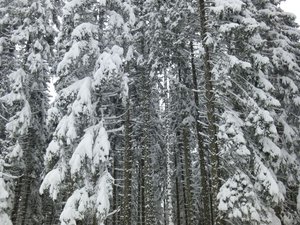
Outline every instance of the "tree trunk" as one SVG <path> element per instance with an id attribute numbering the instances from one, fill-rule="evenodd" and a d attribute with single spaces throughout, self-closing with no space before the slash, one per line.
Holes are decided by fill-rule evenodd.
<path id="1" fill-rule="evenodd" d="M 15 193 L 13 206 L 11 220 L 13 224 L 17 224 L 17 220 L 18 216 L 19 206 L 21 193 L 23 180 L 23 176 L 21 176 L 21 177 L 17 179 L 14 193 Z"/>
<path id="2" fill-rule="evenodd" d="M 180 204 L 179 187 L 179 177 L 178 179 L 179 173 L 177 172 L 179 172 L 177 160 L 177 156 L 175 153 L 174 158 L 175 158 L 174 161 L 174 166 L 176 171 L 175 180 L 176 197 L 176 224 L 179 225 L 181 224 L 180 217 Z"/>
<path id="3" fill-rule="evenodd" d="M 146 225 L 146 202 L 145 197 L 146 199 L 145 192 L 145 173 L 144 168 L 145 166 L 144 159 L 141 159 L 141 166 L 140 164 L 141 168 L 141 225 Z"/>
<path id="4" fill-rule="evenodd" d="M 196 123 L 196 129 L 198 145 L 199 157 L 200 161 L 201 183 L 202 193 L 201 193 L 203 205 L 203 217 L 204 225 L 210 225 L 211 223 L 211 206 L 210 208 L 211 202 L 208 182 L 208 174 L 206 166 L 205 154 L 205 150 L 203 138 L 201 134 L 202 130 L 203 130 L 201 124 L 199 123 L 200 119 L 200 115 L 199 113 L 200 107 L 200 103 L 198 93 L 195 91 L 198 90 L 198 87 L 196 69 L 194 61 L 195 60 L 194 53 L 193 43 L 192 41 L 190 42 L 191 56 L 192 73 L 193 81 L 193 88 L 195 89 L 194 94 L 194 98 L 196 109 L 195 115 Z"/>
<path id="5" fill-rule="evenodd" d="M 171 166 L 172 161 L 171 160 L 172 156 L 171 147 L 171 139 L 170 134 L 171 136 L 170 125 L 170 109 L 169 100 L 170 96 L 168 84 L 169 80 L 166 71 L 164 71 L 164 91 L 165 113 L 165 126 L 166 130 L 165 134 L 166 152 L 166 157 L 167 169 L 166 173 L 167 175 L 166 196 L 165 203 L 166 225 L 174 225 L 173 218 L 172 194 L 172 183 L 171 179 L 172 175 Z"/>
<path id="6" fill-rule="evenodd" d="M 112 211 L 115 211 L 116 210 L 118 206 L 117 205 L 117 187 L 116 182 L 113 186 L 112 209 Z M 113 176 L 116 180 L 118 178 L 117 169 L 117 164 L 116 149 L 114 148 L 115 152 L 114 150 L 114 155 L 113 160 L 114 158 L 113 165 L 113 169 L 112 167 L 113 172 Z M 114 213 L 112 217 L 112 225 L 117 225 L 117 213 Z"/>
<path id="7" fill-rule="evenodd" d="M 28 217 L 29 199 L 31 194 L 32 189 L 31 191 L 32 178 L 29 176 L 32 176 L 28 173 L 29 174 L 26 174 L 23 180 L 23 190 L 21 195 L 21 199 L 20 214 L 20 225 L 28 225 L 30 224 L 29 219 L 33 219 Z"/>
<path id="8" fill-rule="evenodd" d="M 211 203 L 212 207 L 212 219 L 211 217 L 212 224 L 219 224 L 222 222 L 218 220 L 217 212 L 217 196 L 219 189 L 220 184 L 219 177 L 219 161 L 217 137 L 217 131 L 215 109 L 215 100 L 216 100 L 213 87 L 213 78 L 211 61 L 210 52 L 210 48 L 208 44 L 206 39 L 207 35 L 207 26 L 206 28 L 208 22 L 206 13 L 205 0 L 198 0 L 199 4 L 200 22 L 201 34 L 202 44 L 204 48 L 204 67 L 205 85 L 205 89 L 206 109 L 208 125 L 209 145 L 211 156 L 211 174 L 212 182 L 211 180 L 212 185 L 211 190 L 212 188 L 212 199 Z"/>
<path id="9" fill-rule="evenodd" d="M 182 187 L 183 201 L 184 217 L 185 225 L 189 225 L 188 216 L 187 202 L 186 193 L 186 189 L 185 176 L 184 169 L 185 171 L 184 165 L 182 151 L 184 147 L 183 144 L 182 138 L 181 137 L 182 133 L 181 131 L 178 135 L 179 139 L 179 149 L 180 167 L 181 181 Z"/>
<path id="10" fill-rule="evenodd" d="M 125 124 L 125 142 L 124 163 L 124 187 L 123 208 L 123 217 L 124 225 L 131 225 L 131 205 L 132 207 L 131 200 L 131 196 L 132 176 L 132 151 L 131 136 L 132 130 L 131 132 L 130 117 L 130 104 L 129 97 L 127 100 Z"/>
<path id="11" fill-rule="evenodd" d="M 192 189 L 191 184 L 191 170 L 190 166 L 191 164 L 189 146 L 189 131 L 187 127 L 184 127 L 183 130 L 183 140 L 184 160 L 185 180 L 186 202 L 186 206 L 187 216 L 186 214 L 187 219 L 186 220 L 188 225 L 193 225 L 195 221 L 193 219 L 193 211 L 192 213 L 193 205 Z"/>

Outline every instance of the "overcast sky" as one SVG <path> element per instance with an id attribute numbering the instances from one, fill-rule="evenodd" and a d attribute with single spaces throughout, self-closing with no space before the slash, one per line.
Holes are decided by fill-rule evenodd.
<path id="1" fill-rule="evenodd" d="M 299 23 L 297 24 L 300 24 L 300 0 L 286 0 L 286 2 L 283 2 L 281 6 L 285 11 L 290 12 L 291 12 L 297 16 L 297 20 L 295 20 Z"/>

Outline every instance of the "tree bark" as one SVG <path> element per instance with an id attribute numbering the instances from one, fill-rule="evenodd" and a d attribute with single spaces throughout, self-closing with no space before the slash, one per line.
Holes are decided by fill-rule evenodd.
<path id="1" fill-rule="evenodd" d="M 123 217 L 124 225 L 131 225 L 131 195 L 132 175 L 132 152 L 131 135 L 130 114 L 130 104 L 129 97 L 127 100 L 125 124 L 125 142 L 124 163 L 124 187 L 123 208 Z"/>
<path id="2" fill-rule="evenodd" d="M 213 83 L 213 78 L 211 60 L 210 51 L 210 47 L 207 43 L 207 25 L 208 21 L 207 17 L 206 12 L 205 0 L 198 0 L 199 5 L 200 21 L 201 34 L 202 44 L 204 48 L 204 66 L 205 88 L 206 110 L 208 124 L 209 146 L 210 153 L 211 157 L 211 179 L 212 188 L 211 186 L 212 194 L 212 201 L 211 199 L 212 211 L 211 209 L 212 215 L 211 220 L 212 224 L 222 224 L 217 215 L 217 196 L 219 189 L 220 184 L 219 177 L 219 154 L 217 139 L 217 132 L 215 108 L 215 102 L 216 100 L 214 92 Z"/>
<path id="3" fill-rule="evenodd" d="M 175 158 L 174 161 L 174 166 L 176 170 L 175 182 L 176 196 L 176 224 L 179 225 L 181 224 L 180 209 L 180 204 L 179 187 L 179 177 L 178 179 L 179 174 L 179 170 L 177 160 L 178 162 L 177 154 L 175 154 L 174 157 Z"/>
<path id="4" fill-rule="evenodd" d="M 202 193 L 201 193 L 203 205 L 203 217 L 204 225 L 210 225 L 211 223 L 211 203 L 209 187 L 208 182 L 208 171 L 206 167 L 205 152 L 205 148 L 203 138 L 201 134 L 201 133 L 203 129 L 200 123 L 199 124 L 200 118 L 200 113 L 199 115 L 200 106 L 200 102 L 198 94 L 196 91 L 197 89 L 198 91 L 197 73 L 196 72 L 194 50 L 193 46 L 193 42 L 192 41 L 190 42 L 191 56 L 192 75 L 193 79 L 193 88 L 195 89 L 194 94 L 194 100 L 196 108 L 195 112 L 196 126 L 196 130 L 198 145 L 198 149 L 200 162 L 201 182 Z"/>
<path id="5" fill-rule="evenodd" d="M 187 219 L 186 220 L 188 225 L 193 225 L 195 221 L 193 219 L 193 211 L 192 213 L 193 205 L 192 189 L 191 184 L 191 167 L 190 169 L 191 161 L 190 157 L 189 140 L 189 131 L 187 127 L 185 126 L 183 129 L 183 140 L 184 160 L 185 180 L 186 200 L 186 204 L 187 216 L 186 214 Z"/>

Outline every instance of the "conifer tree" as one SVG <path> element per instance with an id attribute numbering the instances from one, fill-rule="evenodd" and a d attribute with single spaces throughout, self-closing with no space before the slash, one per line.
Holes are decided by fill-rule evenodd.
<path id="1" fill-rule="evenodd" d="M 108 129 L 114 128 L 109 122 L 115 115 L 114 94 L 110 94 L 112 90 L 117 89 L 116 95 L 122 93 L 122 87 L 123 73 L 122 69 L 124 50 L 120 46 L 122 39 L 118 37 L 118 30 L 123 31 L 124 21 L 119 11 L 126 10 L 118 0 L 112 4 L 90 0 L 80 2 L 76 1 L 66 2 L 63 8 L 63 22 L 58 42 L 61 58 L 56 70 L 59 78 L 56 84 L 58 95 L 55 106 L 59 120 L 51 142 L 47 149 L 46 158 L 46 165 L 50 171 L 45 177 L 40 190 L 42 194 L 45 189 L 49 189 L 50 196 L 64 205 L 60 217 L 61 224 L 86 223 L 103 224 L 109 212 L 113 180 L 108 170 L 110 159 L 109 155 L 110 147 Z"/>
<path id="2" fill-rule="evenodd" d="M 300 221 L 300 202 L 299 121 L 300 33 L 294 16 L 280 9 L 281 0 L 189 0 L 185 1 L 173 0 L 156 1 L 152 0 L 26 0 L 0 0 L 0 224 L 10 225 L 61 224 L 151 225 L 155 224 L 178 225 L 192 225 L 196 224 L 297 225 Z M 48 81 L 53 72 L 58 79 L 55 85 L 57 96 L 49 110 Z"/>
<path id="3" fill-rule="evenodd" d="M 256 7 L 261 4 L 266 4 L 261 2 L 255 5 L 256 1 L 235 1 L 235 4 L 228 4 L 224 2 L 218 2 L 211 8 L 214 18 L 220 19 L 212 22 L 217 34 L 211 40 L 214 44 L 215 48 L 219 49 L 219 54 L 214 54 L 215 60 L 213 64 L 217 76 L 222 78 L 219 83 L 226 88 L 219 87 L 218 92 L 219 96 L 223 96 L 219 102 L 228 104 L 222 110 L 220 131 L 218 136 L 222 147 L 221 155 L 224 161 L 222 170 L 228 172 L 229 178 L 222 186 L 218 195 L 219 203 L 218 211 L 224 213 L 223 217 L 235 224 L 243 222 L 251 224 L 274 224 L 281 220 L 277 211 L 285 202 L 285 189 L 278 173 L 279 168 L 283 165 L 282 160 L 283 151 L 278 141 L 281 135 L 276 128 L 276 108 L 282 108 L 281 102 L 274 96 L 275 83 L 272 77 L 273 70 L 271 64 L 272 58 L 264 50 L 269 38 L 265 38 L 263 34 L 269 29 L 266 25 L 266 20 L 259 20 L 264 12 L 270 16 L 270 11 L 263 10 L 259 11 Z"/>
<path id="4" fill-rule="evenodd" d="M 274 94 L 281 104 L 281 110 L 276 110 L 276 116 L 273 116 L 278 133 L 278 137 L 276 143 L 282 151 L 276 170 L 276 174 L 278 178 L 285 186 L 285 203 L 275 208 L 276 214 L 284 224 L 291 224 L 299 222 L 299 215 L 296 208 L 299 182 L 299 162 L 295 159 L 300 155 L 294 150 L 298 147 L 299 134 L 297 130 L 298 124 L 295 119 L 299 114 L 297 99 L 299 98 L 299 77 L 300 73 L 299 58 L 299 43 L 300 33 L 295 22 L 294 16 L 289 13 L 283 12 L 279 7 L 280 1 L 267 1 L 261 2 L 253 1 L 258 10 L 257 17 L 257 21 L 263 21 L 266 25 L 266 31 L 260 34 L 263 39 L 266 40 L 266 44 L 262 47 L 261 54 L 269 58 L 269 63 L 270 78 L 272 82 Z"/>
<path id="5" fill-rule="evenodd" d="M 41 200 L 35 191 L 39 185 L 42 168 L 40 163 L 46 139 L 45 118 L 48 102 L 47 90 L 48 72 L 48 66 L 47 62 L 51 54 L 51 48 L 53 29 L 50 27 L 45 2 L 32 1 L 26 2 L 11 1 L 7 13 L 8 18 L 14 18 L 13 23 L 6 39 L 15 45 L 9 49 L 14 49 L 15 53 L 15 66 L 16 70 L 9 75 L 10 89 L 1 99 L 9 107 L 11 112 L 9 121 L 7 122 L 6 127 L 8 134 L 7 140 L 9 140 L 8 153 L 5 158 L 9 166 L 7 172 L 17 177 L 12 184 L 14 196 L 13 205 L 11 219 L 13 223 L 20 224 L 38 224 L 42 217 L 40 209 Z"/>

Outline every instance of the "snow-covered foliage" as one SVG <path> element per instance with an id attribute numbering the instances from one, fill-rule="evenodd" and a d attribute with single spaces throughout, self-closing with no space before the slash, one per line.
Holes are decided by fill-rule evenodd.
<path id="1" fill-rule="evenodd" d="M 5 181 L 3 171 L 4 164 L 4 160 L 0 158 L 0 218 L 1 224 L 6 225 L 12 225 L 12 223 L 9 215 L 7 211 L 8 207 L 8 201 L 9 195 L 8 188 Z"/>
<path id="2" fill-rule="evenodd" d="M 300 32 L 293 15 L 280 9 L 281 0 L 163 0 L 0 0 L 0 209 L 0 225 L 21 224 L 25 225 L 56 224 L 66 225 L 87 224 L 172 224 L 296 225 L 300 224 L 300 118 Z M 49 109 L 48 84 L 50 75 L 54 75 L 57 96 Z"/>
<path id="3" fill-rule="evenodd" d="M 113 179 L 107 170 L 110 163 L 110 146 L 109 137 L 106 129 L 111 127 L 104 117 L 114 115 L 110 108 L 114 108 L 110 92 L 115 91 L 121 98 L 127 94 L 128 88 L 126 76 L 123 72 L 124 50 L 120 47 L 122 31 L 130 25 L 123 19 L 122 14 L 127 15 L 134 24 L 134 18 L 127 1 L 123 3 L 117 1 L 108 7 L 106 1 L 82 0 L 74 0 L 66 2 L 62 10 L 63 12 L 62 28 L 57 40 L 59 60 L 56 70 L 58 80 L 55 84 L 58 95 L 49 113 L 48 123 L 55 126 L 53 136 L 45 155 L 45 164 L 48 170 L 40 189 L 41 194 L 48 189 L 51 197 L 57 201 L 62 201 L 62 197 L 67 193 L 67 199 L 60 217 L 61 224 L 68 225 L 74 224 L 78 221 L 92 221 L 97 218 L 97 224 L 103 224 L 110 210 L 110 199 L 112 195 L 112 189 Z M 101 10 L 102 15 L 94 17 L 93 10 Z M 121 14 L 115 10 L 120 10 Z"/>
<path id="4" fill-rule="evenodd" d="M 20 136 L 26 134 L 27 131 L 30 124 L 31 114 L 31 109 L 28 101 L 26 97 L 26 89 L 28 85 L 28 76 L 24 70 L 23 69 L 19 69 L 11 74 L 9 77 L 11 85 L 11 93 L 8 94 L 2 97 L 1 100 L 6 102 L 10 105 L 17 104 L 15 103 L 19 103 L 22 105 L 20 110 L 15 113 L 10 119 L 10 121 L 6 124 L 6 128 L 9 133 L 10 133 L 11 137 L 16 136 Z"/>
<path id="5" fill-rule="evenodd" d="M 264 205 L 260 202 L 255 193 L 255 189 L 249 177 L 241 171 L 237 171 L 234 175 L 223 184 L 218 195 L 219 203 L 218 208 L 221 212 L 225 212 L 228 214 L 228 218 L 236 223 L 241 223 L 264 224 L 268 224 L 269 221 L 264 221 L 263 213 Z"/>
<path id="6" fill-rule="evenodd" d="M 297 87 L 294 83 L 295 79 L 288 78 L 285 73 L 280 74 L 280 68 L 295 69 L 292 73 L 297 74 L 296 54 L 290 51 L 285 55 L 281 46 L 293 45 L 290 38 L 289 43 L 283 44 L 283 35 L 288 33 L 277 31 L 270 27 L 274 21 L 270 19 L 274 15 L 281 17 L 281 11 L 276 3 L 269 1 L 260 2 L 242 1 L 234 1 L 230 4 L 217 0 L 215 5 L 209 9 L 212 14 L 218 17 L 219 21 L 213 24 L 220 24 L 211 28 L 211 32 L 221 32 L 217 35 L 213 35 L 215 48 L 221 50 L 223 55 L 217 54 L 213 55 L 215 60 L 213 71 L 217 80 L 217 84 L 227 87 L 218 89 L 220 105 L 227 101 L 226 109 L 221 118 L 218 135 L 221 146 L 220 152 L 224 161 L 224 167 L 229 169 L 228 178 L 220 190 L 218 197 L 224 217 L 237 224 L 248 221 L 252 224 L 270 224 L 274 220 L 279 221 L 288 210 L 281 208 L 282 214 L 274 214 L 275 207 L 281 207 L 290 196 L 287 192 L 289 184 L 281 178 L 282 170 L 287 164 L 288 158 L 293 168 L 299 168 L 298 162 L 292 159 L 294 154 L 284 146 L 284 141 L 293 139 L 297 136 L 294 129 L 286 120 L 286 113 L 277 113 L 287 111 L 286 102 L 278 93 L 278 84 L 284 84 L 293 96 L 298 92 Z M 236 185 L 246 179 L 251 188 L 253 206 L 257 211 L 259 216 L 255 219 L 241 211 L 241 207 L 242 199 L 235 203 L 230 203 L 230 190 L 236 187 L 243 193 L 248 185 Z M 278 42 L 274 49 L 270 49 L 272 37 L 276 36 L 280 38 L 273 42 Z M 290 26 L 289 30 L 295 35 L 297 31 Z M 297 175 L 292 178 L 295 183 L 299 182 Z M 270 42 L 268 47 L 263 43 Z M 233 55 L 236 60 L 231 60 Z M 240 172 L 236 173 L 237 167 Z M 286 24 L 284 29 L 288 29 Z M 265 35 L 270 32 L 270 36 Z M 243 49 L 242 54 L 239 50 Z M 274 25 L 278 27 L 283 25 Z M 293 174 L 297 174 L 294 170 Z"/>
<path id="7" fill-rule="evenodd" d="M 7 4 L 5 11 L 6 22 L 11 25 L 4 28 L 5 34 L 1 32 L 5 37 L 4 52 L 9 52 L 13 60 L 13 66 L 5 74 L 8 78 L 7 90 L 1 97 L 1 105 L 5 106 L 6 112 L 8 119 L 6 122 L 6 144 L 0 148 L 4 148 L 4 152 L 2 156 L 5 161 L 4 171 L 10 179 L 5 181 L 11 191 L 6 200 L 11 204 L 8 215 L 11 219 L 13 224 L 20 224 L 22 220 L 28 224 L 35 224 L 34 218 L 40 216 L 42 209 L 36 209 L 39 207 L 29 207 L 27 202 L 36 203 L 40 201 L 40 197 L 36 191 L 39 185 L 39 180 L 38 175 L 42 170 L 42 164 L 40 160 L 45 148 L 46 135 L 46 130 L 44 125 L 48 102 L 47 85 L 49 73 L 49 65 L 51 54 L 51 45 L 54 33 L 53 27 L 50 23 L 49 18 L 51 11 L 46 9 L 43 1 L 15 1 L 1 1 L 1 4 Z M 12 210 L 16 216 L 11 216 Z M 18 193 L 14 190 L 19 187 Z"/>

